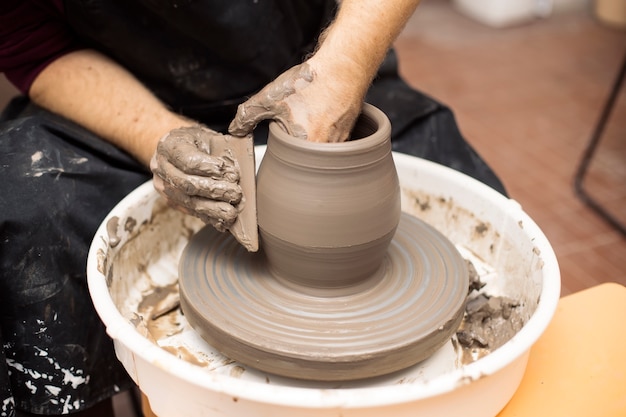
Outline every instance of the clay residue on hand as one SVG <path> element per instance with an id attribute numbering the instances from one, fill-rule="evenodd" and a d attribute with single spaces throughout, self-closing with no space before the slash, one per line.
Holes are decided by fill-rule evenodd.
<path id="1" fill-rule="evenodd" d="M 472 263 L 468 261 L 468 268 L 470 272 L 470 279 L 469 294 L 463 320 L 456 334 L 457 339 L 462 351 L 462 362 L 467 364 L 487 355 L 504 344 L 520 331 L 524 323 L 519 307 L 520 303 L 508 297 L 490 295 L 480 291 L 484 286 Z"/>
<path id="2" fill-rule="evenodd" d="M 151 169 L 154 175 L 153 182 L 155 189 L 166 198 L 171 206 L 201 219 L 221 231 L 225 231 L 236 221 L 238 214 L 237 206 L 243 198 L 239 180 L 239 164 L 231 151 L 226 153 L 219 149 L 230 137 L 200 126 L 192 126 L 172 130 L 160 140 L 155 154 L 151 162 Z"/>
<path id="3" fill-rule="evenodd" d="M 288 133 L 298 139 L 307 139 L 307 133 L 303 126 L 294 122 L 294 118 L 290 107 L 286 100 L 296 94 L 298 90 L 304 88 L 312 83 L 315 77 L 315 73 L 307 63 L 303 63 L 288 70 L 279 76 L 276 80 L 269 84 L 249 100 L 239 106 L 236 116 L 229 126 L 229 133 L 236 136 L 244 136 L 252 131 L 261 120 L 274 120 Z"/>
<path id="4" fill-rule="evenodd" d="M 239 173 L 235 161 L 231 158 L 216 154 L 212 148 L 214 142 L 223 140 L 224 135 L 203 127 L 194 126 L 192 127 L 184 127 L 173 130 L 158 143 L 158 155 L 162 155 L 167 161 L 186 174 L 206 177 L 217 180 L 235 183 L 239 181 Z"/>

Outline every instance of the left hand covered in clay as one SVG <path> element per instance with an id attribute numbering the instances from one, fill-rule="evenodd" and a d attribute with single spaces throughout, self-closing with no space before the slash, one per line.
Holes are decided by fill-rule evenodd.
<path id="1" fill-rule="evenodd" d="M 212 155 L 212 142 L 222 140 L 224 136 L 200 125 L 173 129 L 160 140 L 150 165 L 152 171 L 155 189 L 167 199 L 168 204 L 186 213 L 198 217 L 206 223 L 213 225 L 218 231 L 225 231 L 234 223 L 238 215 L 237 204 L 242 200 L 242 192 L 239 182 L 239 171 L 237 161 L 229 155 Z"/>
<path id="2" fill-rule="evenodd" d="M 286 132 L 295 137 L 317 142 L 341 142 L 348 139 L 355 121 L 361 110 L 362 102 L 362 91 L 355 95 L 351 83 L 343 82 L 342 77 L 333 76 L 332 71 L 321 71 L 322 63 L 313 58 L 286 71 L 256 94 L 238 107 L 236 116 L 229 126 L 229 132 L 235 136 L 243 136 L 250 133 L 261 120 L 275 120 Z"/>

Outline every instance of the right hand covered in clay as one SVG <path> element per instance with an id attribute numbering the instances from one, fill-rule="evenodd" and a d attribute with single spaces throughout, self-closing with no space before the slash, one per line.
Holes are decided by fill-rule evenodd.
<path id="1" fill-rule="evenodd" d="M 393 2 L 374 0 L 342 0 L 337 2 L 339 7 L 335 20 L 319 37 L 317 49 L 313 55 L 300 65 L 290 68 L 239 107 L 235 118 L 229 126 L 229 132 L 236 136 L 243 136 L 250 133 L 261 120 L 274 120 L 291 136 L 318 142 L 340 142 L 348 140 L 353 126 L 360 112 L 368 88 L 388 50 L 417 6 L 420 0 L 397 0 Z"/>
<path id="2" fill-rule="evenodd" d="M 317 56 L 287 70 L 257 93 L 239 106 L 236 116 L 229 126 L 229 132 L 235 136 L 243 136 L 251 133 L 255 126 L 262 120 L 274 120 L 288 133 L 294 137 L 319 142 L 341 142 L 347 140 L 361 108 L 367 84 L 346 81 L 329 68 L 325 71 L 318 70 L 321 65 Z"/>
<path id="3" fill-rule="evenodd" d="M 198 217 L 206 223 L 210 224 L 220 231 L 226 231 L 235 221 L 238 215 L 237 204 L 242 200 L 242 193 L 239 183 L 239 168 L 236 160 L 229 154 L 211 155 L 214 141 L 224 140 L 224 135 L 201 126 L 179 128 L 172 130 L 160 140 L 150 165 L 152 171 L 155 189 L 167 199 L 168 204 L 186 213 Z"/>

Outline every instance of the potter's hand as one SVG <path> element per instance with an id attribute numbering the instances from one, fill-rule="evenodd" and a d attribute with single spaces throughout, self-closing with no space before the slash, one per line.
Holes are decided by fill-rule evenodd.
<path id="1" fill-rule="evenodd" d="M 237 137 L 250 133 L 258 122 L 265 119 L 274 119 L 291 135 L 312 141 L 327 142 L 338 142 L 346 140 L 359 113 L 367 90 L 388 50 L 417 6 L 420 0 L 397 0 L 393 2 L 385 2 L 377 0 L 342 0 L 338 2 L 339 9 L 334 20 L 320 36 L 315 54 L 305 62 L 288 70 L 239 107 L 236 117 L 229 127 L 229 132 Z"/>
<path id="2" fill-rule="evenodd" d="M 236 116 L 229 126 L 229 132 L 236 136 L 243 136 L 250 133 L 261 120 L 275 120 L 286 132 L 295 137 L 318 142 L 339 142 L 347 140 L 362 105 L 362 97 L 351 93 L 351 85 L 340 82 L 341 77 L 334 77 L 332 71 L 318 71 L 319 63 L 314 57 L 308 61 L 289 69 L 248 100 L 239 106 Z"/>
<path id="3" fill-rule="evenodd" d="M 239 171 L 237 162 L 230 154 L 212 155 L 211 150 L 215 141 L 223 140 L 225 136 L 204 127 L 195 126 L 173 129 L 160 140 L 150 165 L 154 177 L 154 186 L 159 193 L 165 197 L 170 205 L 197 217 L 221 231 L 227 230 L 236 220 L 238 212 L 235 206 L 241 201 L 242 193 L 239 184 Z"/>

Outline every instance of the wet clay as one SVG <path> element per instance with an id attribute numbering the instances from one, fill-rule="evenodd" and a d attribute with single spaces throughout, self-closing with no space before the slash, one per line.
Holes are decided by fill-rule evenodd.
<path id="1" fill-rule="evenodd" d="M 297 139 L 307 139 L 307 134 L 304 127 L 293 122 L 293 118 L 290 107 L 286 100 L 297 93 L 297 89 L 306 87 L 313 82 L 315 75 L 307 63 L 303 63 L 288 70 L 279 76 L 276 80 L 269 84 L 251 99 L 239 106 L 237 114 L 229 127 L 229 132 L 234 135 L 241 136 L 250 133 L 261 120 L 271 119 L 278 123 L 285 132 Z"/>
<path id="2" fill-rule="evenodd" d="M 520 303 L 507 297 L 489 295 L 480 291 L 484 286 L 472 263 L 468 261 L 469 283 L 469 295 L 463 320 L 456 334 L 457 339 L 462 349 L 462 361 L 467 364 L 485 356 L 505 343 L 521 330 L 525 322 L 519 309 Z"/>
<path id="3" fill-rule="evenodd" d="M 117 246 L 120 242 L 120 239 L 118 235 L 119 219 L 117 216 L 112 216 L 107 222 L 107 233 L 109 240 L 109 245 L 113 248 Z"/>
<path id="4" fill-rule="evenodd" d="M 327 118 L 331 115 L 306 103 L 319 102 L 319 98 L 311 101 L 311 91 L 316 91 L 328 90 L 323 86 L 315 85 L 319 77 L 307 61 L 289 69 L 244 103 L 239 106 L 236 116 L 229 126 L 229 132 L 236 136 L 242 136 L 250 133 L 261 120 L 272 120 L 293 138 L 315 142 L 343 142 L 349 138 L 358 110 L 347 106 L 341 107 L 341 114 L 335 115 L 333 121 Z M 324 131 L 319 131 L 320 126 L 314 126 L 316 117 L 326 121 L 322 124 L 328 125 Z"/>
<path id="5" fill-rule="evenodd" d="M 400 224 L 379 270 L 361 283 L 358 289 L 348 292 L 343 288 L 328 289 L 322 294 L 305 293 L 296 284 L 277 279 L 269 272 L 266 260 L 261 254 L 247 253 L 228 236 L 206 227 L 192 237 L 181 257 L 179 265 L 179 281 L 181 305 L 188 322 L 210 345 L 239 362 L 270 373 L 301 379 L 339 381 L 372 377 L 403 369 L 427 358 L 448 341 L 460 325 L 463 315 L 469 282 L 464 259 L 450 242 L 432 227 L 412 216 L 403 213 Z"/>
<path id="6" fill-rule="evenodd" d="M 379 268 L 400 219 L 400 187 L 392 156 L 390 139 L 391 125 L 385 114 L 371 105 L 364 104 L 363 111 L 356 124 L 350 141 L 339 143 L 317 143 L 298 140 L 285 132 L 275 123 L 270 124 L 267 148 L 257 174 L 257 202 L 259 231 L 263 248 L 273 275 L 313 290 L 335 287 L 353 287 L 369 277 Z"/>

